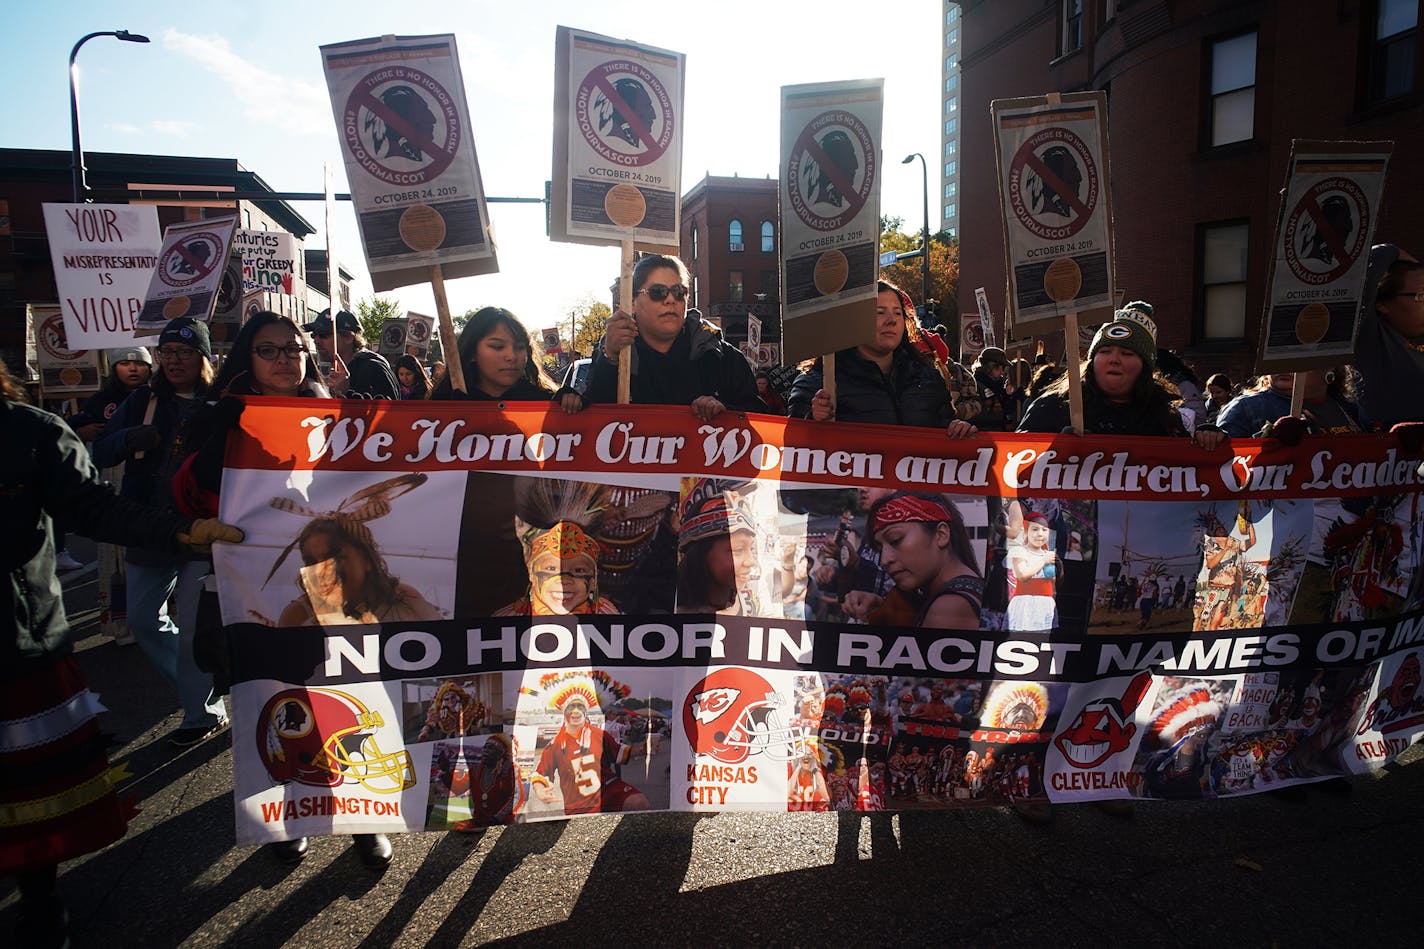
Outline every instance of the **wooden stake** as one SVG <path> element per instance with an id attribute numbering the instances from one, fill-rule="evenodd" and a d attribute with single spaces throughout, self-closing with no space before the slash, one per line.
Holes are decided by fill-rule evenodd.
<path id="1" fill-rule="evenodd" d="M 823 356 L 823 388 L 834 410 L 837 392 L 835 375 L 836 361 L 836 354 L 832 352 Z"/>
<path id="2" fill-rule="evenodd" d="M 1084 407 L 1081 377 L 1081 353 L 1078 340 L 1079 336 L 1077 311 L 1069 311 L 1064 317 L 1065 351 L 1073 357 L 1067 361 L 1069 387 L 1071 424 L 1074 432 L 1080 435 L 1084 433 Z"/>
<path id="3" fill-rule="evenodd" d="M 1298 417 L 1302 415 L 1303 409 L 1303 396 L 1304 380 L 1301 373 L 1297 372 L 1293 374 L 1293 381 L 1290 411 L 1291 417 Z"/>
<path id="4" fill-rule="evenodd" d="M 633 296 L 632 279 L 634 260 L 634 243 L 630 240 L 621 241 L 620 296 L 619 308 L 625 313 L 632 315 L 633 309 Z M 631 400 L 631 374 L 632 348 L 631 344 L 620 356 L 618 364 L 617 403 L 628 404 Z"/>
<path id="5" fill-rule="evenodd" d="M 450 377 L 453 389 L 462 393 L 468 392 L 463 372 L 463 365 L 449 305 L 445 290 L 441 265 L 437 263 L 430 266 L 430 278 L 435 301 L 442 339 L 448 342 L 444 344 L 454 348 L 453 358 L 446 352 L 446 370 Z"/>

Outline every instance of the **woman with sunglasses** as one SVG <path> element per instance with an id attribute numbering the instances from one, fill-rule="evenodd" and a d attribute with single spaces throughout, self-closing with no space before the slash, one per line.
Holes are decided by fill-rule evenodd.
<path id="1" fill-rule="evenodd" d="M 557 387 L 542 368 L 540 349 L 518 318 L 509 310 L 498 307 L 485 307 L 474 313 L 461 330 L 457 347 L 464 373 L 466 392 L 454 390 L 448 371 L 435 386 L 430 397 L 434 400 L 515 401 L 549 401 L 554 397 Z"/>
<path id="2" fill-rule="evenodd" d="M 212 389 L 222 397 L 208 408 L 202 421 L 194 428 L 198 450 L 187 458 L 173 479 L 173 494 L 180 512 L 196 517 L 198 511 L 217 513 L 227 433 L 236 428 L 245 404 L 234 396 L 330 398 L 317 364 L 296 323 L 287 316 L 264 311 L 250 318 L 233 341 L 232 350 Z M 394 853 L 385 834 L 357 834 L 352 840 L 362 863 L 377 869 L 388 865 Z M 307 837 L 267 844 L 270 852 L 281 862 L 297 863 L 305 856 L 308 848 Z"/>
<path id="3" fill-rule="evenodd" d="M 617 401 L 618 362 L 623 358 L 631 358 L 631 403 L 639 404 L 690 405 L 694 415 L 706 422 L 724 410 L 766 413 L 767 407 L 758 395 L 753 371 L 744 354 L 723 339 L 721 331 L 687 308 L 689 274 L 682 260 L 672 256 L 646 255 L 633 268 L 633 314 L 616 311 L 606 324 L 604 337 L 594 349 L 584 400 L 591 403 L 612 403 Z"/>

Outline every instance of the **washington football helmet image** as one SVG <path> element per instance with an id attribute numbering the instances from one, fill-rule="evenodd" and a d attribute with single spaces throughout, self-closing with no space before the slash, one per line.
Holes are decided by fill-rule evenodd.
<path id="1" fill-rule="evenodd" d="M 787 700 L 760 675 L 747 669 L 729 667 L 710 673 L 691 689 L 683 705 L 684 730 L 695 754 L 708 756 L 725 764 L 739 764 L 759 751 L 771 760 L 788 761 L 796 758 L 812 733 L 807 728 L 784 725 L 780 712 Z"/>
<path id="2" fill-rule="evenodd" d="M 385 725 L 382 716 L 351 695 L 331 689 L 293 688 L 281 691 L 268 700 L 259 718 L 256 740 L 261 758 L 272 779 L 279 784 L 294 782 L 327 789 L 356 783 L 375 793 L 393 794 L 416 785 L 414 766 L 407 750 L 384 754 L 379 747 L 374 733 Z"/>

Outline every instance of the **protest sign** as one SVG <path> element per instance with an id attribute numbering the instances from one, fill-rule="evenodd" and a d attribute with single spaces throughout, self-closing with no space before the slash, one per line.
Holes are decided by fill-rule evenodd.
<path id="1" fill-rule="evenodd" d="M 782 86 L 780 185 L 780 245 L 782 261 L 782 359 L 795 362 L 864 343 L 874 337 L 880 229 L 880 143 L 883 108 L 883 79 Z"/>
<path id="2" fill-rule="evenodd" d="M 165 229 L 156 267 L 152 273 L 134 335 L 141 337 L 157 334 L 171 320 L 185 316 L 207 322 L 213 313 L 229 256 L 236 225 L 235 217 L 208 220 L 204 219 L 176 223 Z"/>
<path id="3" fill-rule="evenodd" d="M 406 329 L 405 352 L 423 359 L 429 351 L 435 324 L 435 318 L 430 316 L 408 311 L 406 315 L 407 325 Z"/>
<path id="4" fill-rule="evenodd" d="M 991 106 L 1002 215 L 1005 223 L 1006 270 L 1011 285 L 1005 310 L 1005 338 L 1021 337 L 1062 328 L 1066 316 L 1071 313 L 1080 321 L 1109 320 L 1113 303 L 1113 263 L 1105 92 L 1087 92 L 992 101 Z"/>
<path id="5" fill-rule="evenodd" d="M 234 250 L 240 253 L 242 261 L 243 291 L 249 293 L 260 291 L 290 295 L 296 293 L 298 276 L 297 256 L 299 252 L 296 238 L 288 232 L 239 228 L 234 237 Z"/>
<path id="6" fill-rule="evenodd" d="M 388 357 L 396 357 L 404 353 L 408 331 L 408 319 L 404 317 L 386 317 L 382 325 L 378 345 L 379 354 Z"/>
<path id="7" fill-rule="evenodd" d="M 102 383 L 98 350 L 75 350 L 69 348 L 66 333 L 66 322 L 59 307 L 27 304 L 27 324 L 33 330 L 40 384 L 41 397 L 47 399 L 90 394 L 98 391 Z"/>
<path id="8" fill-rule="evenodd" d="M 431 280 L 430 267 L 439 265 L 444 279 L 499 271 L 454 35 L 370 38 L 320 47 L 353 201 L 374 290 L 380 292 Z M 330 284 L 332 301 L 337 300 L 338 274 L 332 260 Z"/>
<path id="9" fill-rule="evenodd" d="M 1352 361 L 1369 256 L 1392 145 L 1385 142 L 1322 142 L 1294 141 L 1287 180 L 1271 254 L 1257 368 L 1263 372 L 1337 366 Z"/>
<path id="10" fill-rule="evenodd" d="M 155 268 L 162 243 L 156 207 L 146 205 L 43 204 L 46 234 L 68 340 L 76 347 L 99 349 L 131 345 L 135 334 L 136 322 Z"/>
<path id="11" fill-rule="evenodd" d="M 961 345 L 960 361 L 967 366 L 973 362 L 987 345 L 984 333 L 984 324 L 982 318 L 977 315 L 962 315 L 960 339 Z"/>
<path id="12" fill-rule="evenodd" d="M 249 844 L 306 834 L 449 829 L 629 810 L 830 810 L 944 809 L 1038 800 L 1229 797 L 1381 768 L 1424 732 L 1424 701 L 1416 696 L 1424 650 L 1424 529 L 1419 460 L 1392 437 L 1344 436 L 1288 448 L 1275 441 L 1233 440 L 1230 456 L 1207 454 L 1184 440 L 1009 434 L 935 445 L 901 428 L 740 416 L 704 425 L 677 407 L 594 407 L 578 415 L 470 404 L 328 402 L 267 398 L 250 404 L 228 446 L 220 516 L 245 530 L 245 543 L 215 550 L 224 620 L 232 624 L 234 769 L 239 843 Z M 813 594 L 853 554 L 866 610 L 853 625 L 837 599 Z M 906 552 L 920 534 L 943 537 L 925 557 Z"/>
<path id="13" fill-rule="evenodd" d="M 675 255 L 679 249 L 685 55 L 561 26 L 556 33 L 555 72 L 555 115 L 550 231 L 551 240 L 604 245 L 632 241 L 639 249 Z"/>

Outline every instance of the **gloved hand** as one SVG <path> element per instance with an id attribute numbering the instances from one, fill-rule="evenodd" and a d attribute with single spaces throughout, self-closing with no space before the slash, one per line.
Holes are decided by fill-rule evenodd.
<path id="1" fill-rule="evenodd" d="M 187 530 L 177 535 L 177 540 L 196 553 L 209 553 L 213 543 L 219 541 L 239 544 L 246 536 L 240 528 L 220 522 L 217 518 L 204 518 L 193 521 Z"/>
<path id="2" fill-rule="evenodd" d="M 1412 455 L 1418 454 L 1424 446 L 1424 422 L 1402 422 L 1394 425 L 1390 430 L 1391 434 L 1398 436 L 1402 448 L 1408 453 Z"/>
<path id="3" fill-rule="evenodd" d="M 124 435 L 124 445 L 126 452 L 131 455 L 137 452 L 155 450 L 162 442 L 162 435 L 157 427 L 152 425 L 139 425 L 127 430 Z"/>
<path id="4" fill-rule="evenodd" d="M 1272 423 L 1267 436 L 1273 438 L 1288 446 L 1298 446 L 1308 432 L 1308 426 L 1305 420 L 1299 417 L 1291 416 L 1283 416 Z"/>

